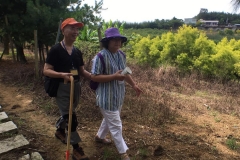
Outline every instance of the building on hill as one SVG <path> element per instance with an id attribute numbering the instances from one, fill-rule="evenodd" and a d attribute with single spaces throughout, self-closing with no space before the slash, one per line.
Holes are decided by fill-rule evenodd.
<path id="1" fill-rule="evenodd" d="M 185 24 L 196 24 L 197 22 L 198 21 L 194 18 L 185 18 L 184 21 Z"/>
<path id="2" fill-rule="evenodd" d="M 236 27 L 240 28 L 240 24 L 235 24 L 233 25 L 236 29 Z"/>
<path id="3" fill-rule="evenodd" d="M 200 19 L 199 21 L 201 24 L 201 26 L 210 26 L 215 27 L 213 26 L 218 26 L 219 21 L 217 20 L 206 20 Z"/>
<path id="4" fill-rule="evenodd" d="M 233 25 L 232 26 L 233 30 L 236 31 L 236 30 L 240 30 L 240 24 L 235 24 Z"/>

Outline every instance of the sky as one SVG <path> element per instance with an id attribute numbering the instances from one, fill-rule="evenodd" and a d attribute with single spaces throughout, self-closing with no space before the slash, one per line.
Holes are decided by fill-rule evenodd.
<path id="1" fill-rule="evenodd" d="M 110 21 L 110 20 L 114 21 L 129 22 L 136 22 L 153 21 L 156 19 L 162 20 L 163 19 L 171 19 L 174 17 L 179 18 L 177 19 L 191 18 L 195 16 L 199 13 L 201 8 L 205 8 L 208 9 L 208 12 L 222 12 L 234 14 L 234 13 L 238 14 L 240 12 L 234 12 L 232 5 L 231 0 L 103 0 L 103 6 L 106 10 L 102 10 L 101 17 L 106 21 Z M 96 0 L 84 0 L 83 3 L 87 3 L 89 5 L 93 6 Z"/>

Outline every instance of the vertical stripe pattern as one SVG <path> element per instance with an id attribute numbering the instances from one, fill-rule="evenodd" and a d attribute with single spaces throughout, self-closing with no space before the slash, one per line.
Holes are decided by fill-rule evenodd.
<path id="1" fill-rule="evenodd" d="M 123 81 L 114 80 L 112 81 L 103 83 L 99 83 L 99 85 L 96 91 L 96 100 L 97 106 L 101 107 L 102 109 L 110 111 L 114 111 L 118 110 L 119 107 L 123 105 L 123 103 L 125 92 L 125 82 Z M 105 72 L 104 74 L 110 75 L 115 73 L 119 70 L 123 70 L 126 66 L 126 60 L 125 56 L 120 53 L 119 51 L 113 54 L 108 51 L 109 50 L 103 49 L 103 50 L 99 52 L 102 54 L 105 64 Z M 92 67 L 92 71 L 91 69 L 92 74 L 96 75 L 103 74 L 103 68 L 100 58 L 96 55 L 93 60 Z"/>

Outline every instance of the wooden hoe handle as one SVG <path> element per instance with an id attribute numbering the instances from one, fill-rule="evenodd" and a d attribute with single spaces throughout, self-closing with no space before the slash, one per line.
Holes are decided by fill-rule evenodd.
<path id="1" fill-rule="evenodd" d="M 69 157 L 70 153 L 69 155 L 70 145 L 71 132 L 72 116 L 73 105 L 74 89 L 74 80 L 73 76 L 70 76 L 71 87 L 70 88 L 70 102 L 69 113 L 68 128 L 67 144 L 66 159 L 67 160 L 69 160 Z"/>

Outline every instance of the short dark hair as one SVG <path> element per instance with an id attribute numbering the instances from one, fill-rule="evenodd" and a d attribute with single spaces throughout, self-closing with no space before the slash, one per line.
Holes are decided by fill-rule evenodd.
<path id="1" fill-rule="evenodd" d="M 105 40 L 107 41 L 100 42 L 102 43 L 102 47 L 106 49 L 108 49 L 109 40 Z"/>

